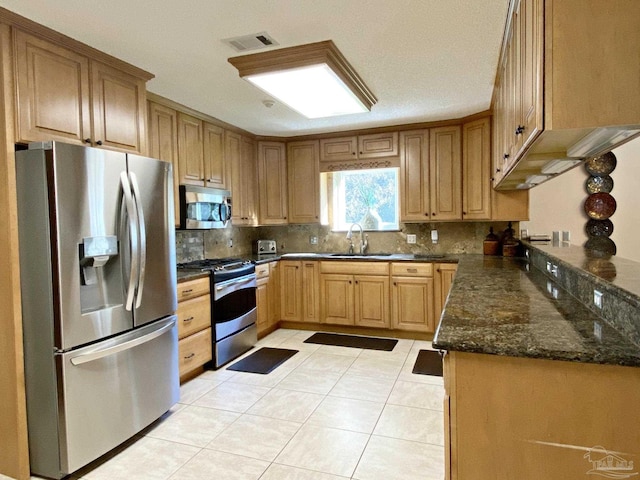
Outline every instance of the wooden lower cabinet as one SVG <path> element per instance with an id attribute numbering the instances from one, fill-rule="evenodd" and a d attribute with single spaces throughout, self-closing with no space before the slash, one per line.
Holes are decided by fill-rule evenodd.
<path id="1" fill-rule="evenodd" d="M 177 287 L 178 301 L 177 315 L 178 319 L 178 337 L 179 373 L 182 380 L 212 359 L 211 326 L 211 303 L 209 277 L 180 282 Z"/>
<path id="2" fill-rule="evenodd" d="M 434 290 L 433 265 L 424 263 L 392 263 L 391 271 L 392 275 L 391 280 L 392 328 L 402 330 L 431 333 L 435 331 L 434 310 Z"/>
<path id="3" fill-rule="evenodd" d="M 389 267 L 387 262 L 330 262 L 323 261 L 320 265 L 321 322 L 329 324 L 389 328 Z"/>
<path id="4" fill-rule="evenodd" d="M 280 301 L 279 274 L 278 262 L 271 262 L 256 266 L 257 287 L 256 290 L 257 315 L 257 332 L 259 337 L 263 336 L 269 333 L 279 321 Z"/>
<path id="5" fill-rule="evenodd" d="M 436 323 L 439 322 L 440 317 L 444 308 L 448 294 L 451 288 L 457 267 L 457 263 L 439 263 L 434 265 L 435 269 L 434 276 L 434 294 L 435 310 L 434 315 Z"/>
<path id="6" fill-rule="evenodd" d="M 444 357 L 445 411 L 445 467 L 447 480 L 507 479 L 530 480 L 555 480 L 601 478 L 612 471 L 604 468 L 595 471 L 596 461 L 615 455 L 629 463 L 634 462 L 632 469 L 622 473 L 638 472 L 637 458 L 640 447 L 640 433 L 635 426 L 640 425 L 640 411 L 631 399 L 640 398 L 640 376 L 636 367 L 632 367 L 458 352 L 448 352 Z M 624 475 L 615 478 L 636 478 Z"/>
<path id="7" fill-rule="evenodd" d="M 319 296 L 320 292 L 318 274 L 318 263 L 314 261 L 297 261 L 288 260 L 279 262 L 281 301 L 280 319 L 291 321 L 303 321 L 315 323 L 319 322 Z"/>

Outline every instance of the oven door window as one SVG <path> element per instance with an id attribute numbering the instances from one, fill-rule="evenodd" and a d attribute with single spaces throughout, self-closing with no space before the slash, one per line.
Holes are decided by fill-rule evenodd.
<path id="1" fill-rule="evenodd" d="M 256 299 L 255 288 L 242 288 L 226 295 L 214 301 L 212 315 L 213 323 L 221 323 L 238 318 L 256 308 Z"/>

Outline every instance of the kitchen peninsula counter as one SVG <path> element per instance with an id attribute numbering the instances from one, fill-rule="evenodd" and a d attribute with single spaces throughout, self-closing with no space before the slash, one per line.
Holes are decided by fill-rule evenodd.
<path id="1" fill-rule="evenodd" d="M 473 255 L 459 256 L 459 264 L 455 279 L 433 343 L 434 348 L 452 351 L 602 364 L 640 366 L 640 347 L 628 339 L 577 300 L 557 283 L 532 266 L 523 258 L 510 258 Z"/>

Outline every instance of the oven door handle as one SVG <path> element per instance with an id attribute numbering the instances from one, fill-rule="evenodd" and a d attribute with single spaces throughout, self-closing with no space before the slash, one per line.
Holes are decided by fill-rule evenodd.
<path id="1" fill-rule="evenodd" d="M 254 278 L 247 278 L 241 280 L 232 282 L 227 284 L 218 286 L 216 287 L 216 291 L 219 291 L 244 284 L 252 281 L 256 279 Z"/>
<path id="2" fill-rule="evenodd" d="M 256 288 L 256 278 L 254 274 L 250 276 L 227 282 L 216 285 L 215 289 L 214 300 L 217 300 L 229 294 L 241 289 L 246 288 Z"/>

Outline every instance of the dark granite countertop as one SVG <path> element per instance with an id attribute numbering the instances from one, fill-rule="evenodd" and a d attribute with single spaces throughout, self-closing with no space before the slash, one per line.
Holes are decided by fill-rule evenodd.
<path id="1" fill-rule="evenodd" d="M 193 279 L 208 277 L 210 272 L 193 269 L 177 269 L 177 282 L 179 283 L 190 280 L 195 280 Z"/>
<path id="2" fill-rule="evenodd" d="M 449 297 L 433 342 L 434 347 L 445 350 L 592 363 L 640 366 L 640 347 L 630 341 L 579 302 L 555 282 L 521 258 L 508 258 L 477 255 L 459 256 L 459 266 Z M 601 332 L 598 337 L 594 333 L 598 328 Z"/>
<path id="3" fill-rule="evenodd" d="M 334 253 L 320 252 L 316 253 L 304 252 L 288 253 L 280 255 L 280 259 L 301 260 L 325 260 L 348 261 L 364 261 L 387 262 L 407 261 L 412 262 L 447 263 L 458 263 L 458 255 L 420 254 L 411 254 L 401 253 L 395 254 L 377 253 L 371 253 L 364 255 L 351 255 L 344 253 Z"/>

